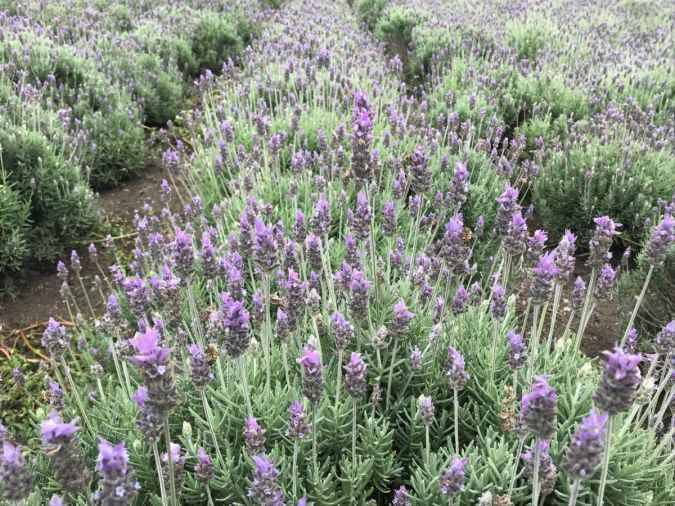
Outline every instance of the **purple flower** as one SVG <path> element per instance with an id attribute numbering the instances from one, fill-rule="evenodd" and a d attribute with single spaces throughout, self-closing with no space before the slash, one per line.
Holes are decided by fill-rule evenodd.
<path id="1" fill-rule="evenodd" d="M 210 383 L 213 378 L 206 356 L 201 346 L 194 344 L 189 344 L 186 348 L 188 352 L 190 361 L 190 379 L 198 392 L 202 392 L 206 386 Z"/>
<path id="2" fill-rule="evenodd" d="M 555 251 L 555 258 L 554 263 L 555 267 L 559 269 L 559 274 L 558 279 L 563 281 L 569 278 L 573 271 L 575 263 L 576 237 L 573 233 L 566 229 Z"/>
<path id="3" fill-rule="evenodd" d="M 652 230 L 650 239 L 645 250 L 645 260 L 652 266 L 656 267 L 662 265 L 666 258 L 669 249 L 675 240 L 675 220 L 670 214 L 665 214 L 656 227 Z"/>
<path id="4" fill-rule="evenodd" d="M 80 429 L 74 422 L 64 423 L 60 416 L 54 411 L 50 413 L 48 418 L 41 422 L 41 435 L 43 444 L 47 444 L 62 438 L 69 439 Z"/>
<path id="5" fill-rule="evenodd" d="M 50 460 L 56 481 L 66 490 L 78 493 L 84 493 L 89 490 L 90 475 L 86 467 L 84 460 L 77 447 L 77 442 L 74 437 L 79 428 L 74 422 L 65 423 L 56 412 L 52 412 L 41 424 L 41 434 L 45 452 Z"/>
<path id="6" fill-rule="evenodd" d="M 336 311 L 331 318 L 331 328 L 332 332 L 338 352 L 343 352 L 347 347 L 355 335 L 354 326 L 346 319 L 342 313 Z"/>
<path id="7" fill-rule="evenodd" d="M 50 318 L 42 337 L 42 344 L 49 352 L 56 359 L 60 358 L 70 345 L 70 340 L 66 332 L 65 327 L 56 322 L 53 318 Z"/>
<path id="8" fill-rule="evenodd" d="M 496 226 L 497 229 L 501 235 L 506 235 L 513 215 L 520 212 L 521 207 L 518 203 L 518 198 L 519 194 L 518 190 L 512 187 L 507 183 L 504 188 L 504 190 L 496 200 L 498 204 Z"/>
<path id="9" fill-rule="evenodd" d="M 173 478 L 177 495 L 180 495 L 183 488 L 185 477 L 185 467 L 186 455 L 181 452 L 181 448 L 178 444 L 171 442 L 169 445 L 171 454 L 162 453 L 161 458 L 162 472 L 164 476 L 165 483 L 170 483 L 170 472 L 173 471 Z M 171 464 L 169 463 L 169 459 L 171 459 Z"/>
<path id="10" fill-rule="evenodd" d="M 654 349 L 660 354 L 666 355 L 671 359 L 675 354 L 675 319 L 664 326 L 663 328 L 656 336 L 653 343 Z"/>
<path id="11" fill-rule="evenodd" d="M 172 244 L 172 251 L 175 270 L 179 278 L 187 282 L 193 275 L 195 267 L 194 251 L 192 245 L 192 237 L 189 235 L 179 227 L 175 227 L 175 238 Z"/>
<path id="12" fill-rule="evenodd" d="M 276 469 L 274 461 L 263 454 L 263 455 L 253 457 L 255 467 L 253 479 L 252 483 L 247 495 L 257 504 L 261 506 L 285 506 L 284 495 L 278 484 L 278 470 Z"/>
<path id="13" fill-rule="evenodd" d="M 469 174 L 465 164 L 461 161 L 457 161 L 454 168 L 453 177 L 450 183 L 450 188 L 446 196 L 446 201 L 451 210 L 458 210 L 467 199 Z"/>
<path id="14" fill-rule="evenodd" d="M 465 264 L 469 257 L 470 251 L 463 239 L 464 233 L 464 226 L 461 212 L 457 214 L 450 219 L 446 225 L 446 231 L 441 241 L 441 245 L 439 255 L 446 263 L 452 272 L 459 272 L 463 269 Z"/>
<path id="15" fill-rule="evenodd" d="M 322 243 L 320 238 L 313 234 L 309 234 L 306 239 L 304 243 L 306 255 L 308 261 L 312 269 L 317 271 L 321 271 L 322 267 L 321 247 Z"/>
<path id="16" fill-rule="evenodd" d="M 232 299 L 228 297 L 224 297 L 223 304 L 219 312 L 219 324 L 222 328 L 224 332 L 223 337 L 223 345 L 228 356 L 232 358 L 236 358 L 240 356 L 248 349 L 250 342 L 249 320 L 250 316 L 243 303 Z"/>
<path id="17" fill-rule="evenodd" d="M 512 215 L 510 220 L 507 225 L 506 232 L 503 237 L 502 244 L 506 253 L 512 256 L 516 256 L 521 254 L 526 251 L 527 238 L 528 238 L 526 221 L 519 210 Z"/>
<path id="18" fill-rule="evenodd" d="M 291 438 L 299 440 L 304 438 L 310 433 L 310 429 L 307 423 L 307 415 L 302 404 L 299 402 L 294 400 L 287 411 L 289 415 L 289 427 L 286 435 Z"/>
<path id="19" fill-rule="evenodd" d="M 530 286 L 530 297 L 532 304 L 537 305 L 544 304 L 549 299 L 556 276 L 560 273 L 559 269 L 554 266 L 555 253 L 551 252 L 541 256 L 538 261 L 537 266 L 533 270 L 534 277 Z"/>
<path id="20" fill-rule="evenodd" d="M 579 424 L 576 431 L 572 436 L 569 444 L 561 463 L 561 468 L 574 479 L 585 480 L 590 478 L 601 463 L 602 455 L 605 450 L 604 443 L 606 430 L 605 425 L 608 418 L 607 413 L 601 414 L 593 409 Z"/>
<path id="21" fill-rule="evenodd" d="M 50 499 L 48 506 L 65 506 L 65 504 L 62 498 L 58 495 L 54 494 Z"/>
<path id="22" fill-rule="evenodd" d="M 613 269 L 610 264 L 604 264 L 601 269 L 596 282 L 594 295 L 597 300 L 607 300 L 611 299 L 613 289 L 618 271 Z"/>
<path id="23" fill-rule="evenodd" d="M 465 467 L 468 460 L 467 458 L 452 457 L 450 466 L 441 473 L 440 480 L 439 493 L 445 497 L 453 497 L 461 493 L 464 488 L 465 474 Z"/>
<path id="24" fill-rule="evenodd" d="M 432 180 L 432 173 L 429 167 L 429 157 L 421 151 L 420 146 L 417 146 L 410 162 L 411 170 L 411 190 L 416 194 L 420 195 L 426 193 L 431 188 Z"/>
<path id="25" fill-rule="evenodd" d="M 272 228 L 266 226 L 262 220 L 256 218 L 255 225 L 255 233 L 253 245 L 254 256 L 256 263 L 261 270 L 265 272 L 271 272 L 278 266 L 277 243 Z"/>
<path id="26" fill-rule="evenodd" d="M 307 236 L 307 227 L 305 223 L 305 218 L 303 213 L 299 210 L 296 211 L 295 220 L 292 228 L 293 236 L 294 240 L 298 243 L 304 243 Z"/>
<path id="27" fill-rule="evenodd" d="M 356 210 L 351 215 L 350 226 L 354 234 L 359 240 L 363 241 L 367 240 L 370 234 L 370 230 L 372 221 L 372 212 L 365 192 L 361 191 L 357 194 Z"/>
<path id="28" fill-rule="evenodd" d="M 629 410 L 632 405 L 636 395 L 638 386 L 641 382 L 641 377 L 638 365 L 644 358 L 639 355 L 626 354 L 621 348 L 615 347 L 613 352 L 607 351 L 603 352 L 605 359 L 604 372 L 597 388 L 593 395 L 593 399 L 597 406 L 611 416 Z"/>
<path id="29" fill-rule="evenodd" d="M 266 433 L 265 429 L 260 426 L 254 417 L 247 417 L 245 420 L 245 427 L 243 435 L 247 452 L 251 455 L 259 455 L 265 452 Z"/>
<path id="30" fill-rule="evenodd" d="M 19 502 L 26 498 L 30 493 L 32 489 L 34 478 L 33 473 L 24 460 L 19 448 L 8 442 L 4 442 L 2 452 L 0 456 L 0 485 L 2 486 L 4 498 L 10 501 Z"/>
<path id="31" fill-rule="evenodd" d="M 612 244 L 614 236 L 620 234 L 616 229 L 622 225 L 614 222 L 607 216 L 594 218 L 594 223 L 597 225 L 593 236 L 589 242 L 589 254 L 588 265 L 596 269 L 602 266 L 610 257 L 609 250 Z"/>
<path id="32" fill-rule="evenodd" d="M 394 338 L 399 339 L 405 338 L 407 334 L 410 322 L 414 318 L 415 314 L 410 311 L 403 299 L 399 299 L 394 306 L 394 312 L 392 321 L 388 325 L 388 329 Z"/>
<path id="33" fill-rule="evenodd" d="M 352 352 L 348 363 L 343 366 L 345 374 L 345 388 L 352 399 L 361 399 L 365 396 L 366 386 L 367 365 L 365 363 L 361 358 L 360 353 Z"/>
<path id="34" fill-rule="evenodd" d="M 557 421 L 557 402 L 558 398 L 555 390 L 548 385 L 547 380 L 545 376 L 538 376 L 530 386 L 530 392 L 524 396 L 521 402 L 521 417 L 526 429 L 536 437 L 540 439 L 550 439 L 555 432 Z"/>
<path id="35" fill-rule="evenodd" d="M 366 317 L 368 308 L 368 295 L 371 285 L 369 281 L 365 277 L 364 273 L 356 269 L 352 269 L 350 276 L 349 284 L 348 305 L 350 312 L 354 319 L 361 321 Z"/>
<path id="36" fill-rule="evenodd" d="M 509 330 L 508 336 L 509 346 L 508 362 L 511 369 L 516 370 L 521 368 L 525 364 L 527 359 L 526 352 L 526 347 L 523 341 L 522 335 Z"/>
<path id="37" fill-rule="evenodd" d="M 503 287 L 499 284 L 495 284 L 492 288 L 492 295 L 489 306 L 492 314 L 496 320 L 501 320 L 506 316 L 507 310 L 507 303 L 505 295 L 505 291 Z"/>
<path id="38" fill-rule="evenodd" d="M 213 463 L 211 457 L 207 453 L 204 448 L 199 446 L 197 456 L 198 462 L 194 469 L 195 479 L 202 484 L 208 486 L 213 476 Z"/>
<path id="39" fill-rule="evenodd" d="M 536 263 L 539 258 L 543 253 L 544 248 L 546 242 L 548 238 L 546 232 L 543 230 L 535 230 L 532 236 L 528 237 L 527 254 L 527 260 L 529 265 L 536 265 Z"/>
<path id="40" fill-rule="evenodd" d="M 312 228 L 314 233 L 318 236 L 324 236 L 328 234 L 330 230 L 331 224 L 330 205 L 326 197 L 325 193 L 321 193 L 318 200 L 314 205 L 312 219 Z"/>
<path id="41" fill-rule="evenodd" d="M 392 201 L 385 201 L 383 205 L 382 212 L 382 227 L 383 233 L 388 237 L 392 237 L 396 235 L 397 229 L 397 222 L 396 213 L 394 205 Z"/>
<path id="42" fill-rule="evenodd" d="M 469 378 L 469 376 L 465 369 L 465 360 L 459 351 L 452 347 L 449 347 L 447 356 L 444 367 L 446 376 L 452 388 L 458 391 L 463 389 L 466 382 Z"/>
<path id="43" fill-rule="evenodd" d="M 416 346 L 412 350 L 410 356 L 410 369 L 415 372 L 421 371 L 423 364 L 423 354 L 421 350 Z"/>
<path id="44" fill-rule="evenodd" d="M 458 315 L 466 312 L 470 298 L 471 294 L 468 292 L 466 290 L 461 283 L 452 299 L 451 304 L 451 310 L 453 315 Z"/>
<path id="45" fill-rule="evenodd" d="M 581 277 L 577 277 L 575 281 L 571 296 L 571 306 L 575 311 L 580 309 L 583 305 L 586 291 L 586 284 Z"/>
<path id="46" fill-rule="evenodd" d="M 435 409 L 432 400 L 430 396 L 421 395 L 417 401 L 417 406 L 421 421 L 424 426 L 430 426 L 433 422 L 435 418 Z"/>
<path id="47" fill-rule="evenodd" d="M 352 146 L 351 171 L 355 178 L 359 187 L 371 180 L 372 172 L 372 155 L 370 149 L 370 144 L 372 140 L 372 123 L 369 111 L 365 109 L 355 109 L 352 120 L 351 148 Z"/>
<path id="48" fill-rule="evenodd" d="M 394 496 L 392 501 L 392 505 L 397 506 L 411 506 L 411 502 L 408 496 L 407 488 L 402 484 L 398 489 L 394 491 Z"/>
<path id="49" fill-rule="evenodd" d="M 302 387 L 302 392 L 310 401 L 313 407 L 316 407 L 323 391 L 324 386 L 323 383 L 321 358 L 318 350 L 307 347 L 303 348 L 303 358 L 297 359 L 297 363 L 301 365 L 303 370 Z"/>
<path id="50" fill-rule="evenodd" d="M 94 495 L 94 499 L 101 502 L 105 506 L 119 505 L 124 506 L 131 504 L 137 495 L 140 485 L 133 478 L 133 471 L 128 465 L 128 458 L 123 441 L 115 446 L 101 438 L 99 444 L 99 453 L 97 458 L 96 469 L 100 475 L 99 488 Z"/>

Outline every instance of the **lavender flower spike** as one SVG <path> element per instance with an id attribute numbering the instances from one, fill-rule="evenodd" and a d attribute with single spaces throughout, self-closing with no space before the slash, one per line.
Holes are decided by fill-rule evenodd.
<path id="1" fill-rule="evenodd" d="M 589 479 L 594 473 L 601 462 L 605 444 L 605 427 L 608 417 L 606 413 L 601 414 L 593 409 L 579 424 L 576 431 L 573 435 L 561 463 L 561 468 L 574 479 L 583 480 Z"/>
<path id="2" fill-rule="evenodd" d="M 645 251 L 645 260 L 652 266 L 657 267 L 663 264 L 666 258 L 669 248 L 675 241 L 675 220 L 671 215 L 666 214 L 652 232 L 650 239 Z"/>
<path id="3" fill-rule="evenodd" d="M 261 506 L 285 506 L 284 495 L 277 481 L 279 472 L 276 468 L 273 460 L 264 455 L 253 457 L 255 467 L 253 480 L 247 495 L 257 504 Z"/>
<path id="4" fill-rule="evenodd" d="M 84 460 L 77 447 L 77 442 L 74 437 L 79 428 L 74 422 L 65 423 L 56 412 L 52 412 L 41 424 L 41 430 L 42 442 L 51 462 L 56 481 L 66 490 L 77 493 L 85 493 L 89 490 L 90 474 L 86 467 Z"/>
<path id="5" fill-rule="evenodd" d="M 625 353 L 621 348 L 615 347 L 613 352 L 605 351 L 605 366 L 603 375 L 593 397 L 594 402 L 601 410 L 606 412 L 611 416 L 629 410 L 637 393 L 637 388 L 641 381 L 641 377 L 638 365 L 643 359 L 641 355 L 633 355 Z"/>
<path id="6" fill-rule="evenodd" d="M 251 455 L 259 455 L 265 452 L 266 433 L 265 429 L 260 426 L 254 417 L 247 417 L 245 421 L 245 428 L 243 435 L 247 452 Z"/>
<path id="7" fill-rule="evenodd" d="M 465 467 L 468 460 L 466 457 L 462 458 L 457 457 L 453 457 L 450 466 L 443 471 L 440 477 L 439 493 L 445 497 L 453 497 L 461 493 L 464 488 L 465 474 Z"/>
<path id="8" fill-rule="evenodd" d="M 344 365 L 345 379 L 345 388 L 352 399 L 361 399 L 365 396 L 366 386 L 367 365 L 362 359 L 360 353 L 352 352 L 348 363 Z"/>
<path id="9" fill-rule="evenodd" d="M 212 460 L 203 447 L 199 447 L 197 455 L 198 462 L 194 469 L 195 479 L 202 484 L 208 486 L 213 476 L 213 464 Z"/>
<path id="10" fill-rule="evenodd" d="M 297 360 L 297 363 L 301 365 L 303 370 L 302 388 L 302 392 L 310 401 L 313 407 L 316 407 L 323 391 L 324 385 L 322 375 L 322 366 L 319 351 L 311 348 L 305 347 L 303 351 L 303 357 Z"/>
<path id="11" fill-rule="evenodd" d="M 452 347 L 448 347 L 448 355 L 445 364 L 445 374 L 451 386 L 454 390 L 460 391 L 463 389 L 466 382 L 469 378 L 469 376 L 465 369 L 465 360 L 459 351 Z"/>
<path id="12" fill-rule="evenodd" d="M 133 472 L 128 463 L 128 456 L 123 442 L 115 446 L 104 439 L 100 439 L 96 469 L 101 477 L 98 490 L 94 494 L 94 500 L 100 501 L 103 506 L 126 506 L 132 503 L 137 495 L 140 485 L 134 481 Z"/>
<path id="13" fill-rule="evenodd" d="M 25 461 L 19 448 L 8 442 L 4 442 L 2 452 L 0 455 L 0 481 L 5 499 L 12 501 L 18 502 L 27 497 L 30 493 L 32 488 L 34 477 L 33 473 Z"/>
<path id="14" fill-rule="evenodd" d="M 594 218 L 594 223 L 597 225 L 593 236 L 589 243 L 589 247 L 590 251 L 589 255 L 588 264 L 592 267 L 597 269 L 603 265 L 609 258 L 609 250 L 612 244 L 614 236 L 620 234 L 616 229 L 622 225 L 619 223 L 615 223 L 612 219 L 607 216 Z"/>
<path id="15" fill-rule="evenodd" d="M 550 297 L 553 285 L 556 278 L 560 271 L 554 264 L 555 255 L 554 251 L 541 256 L 538 261 L 537 266 L 533 269 L 534 277 L 530 286 L 530 297 L 532 304 L 537 305 L 545 304 Z"/>
<path id="16" fill-rule="evenodd" d="M 537 376 L 530 387 L 530 392 L 524 396 L 521 402 L 521 415 L 523 423 L 529 432 L 539 439 L 550 439 L 555 432 L 556 427 L 557 409 L 557 402 L 558 398 L 555 390 L 548 385 L 547 380 L 545 376 Z"/>
<path id="17" fill-rule="evenodd" d="M 388 330 L 395 338 L 400 339 L 406 337 L 410 321 L 416 316 L 407 307 L 406 303 L 403 299 L 399 299 L 394 306 L 394 313 L 393 320 L 388 325 Z"/>

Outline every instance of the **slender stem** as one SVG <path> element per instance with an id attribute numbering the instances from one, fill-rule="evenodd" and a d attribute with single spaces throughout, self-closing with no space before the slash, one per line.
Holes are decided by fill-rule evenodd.
<path id="1" fill-rule="evenodd" d="M 425 453 L 427 462 L 430 456 L 430 429 L 429 425 L 425 425 Z"/>
<path id="2" fill-rule="evenodd" d="M 355 462 L 356 458 L 356 451 L 357 429 L 357 402 L 355 398 L 352 398 L 352 458 Z"/>
<path id="3" fill-rule="evenodd" d="M 563 284 L 556 284 L 555 288 L 553 306 L 551 316 L 549 331 L 547 339 L 546 351 L 549 351 L 551 348 L 558 311 L 563 288 Z"/>
<path id="4" fill-rule="evenodd" d="M 206 490 L 208 501 L 208 505 L 210 506 L 214 506 L 214 504 L 211 493 L 210 486 L 208 485 L 206 486 Z"/>
<path id="5" fill-rule="evenodd" d="M 265 302 L 265 332 L 262 338 L 266 371 L 266 390 L 269 394 L 271 387 L 271 340 L 272 332 L 270 308 L 270 274 L 266 272 L 263 276 L 264 304 Z"/>
<path id="6" fill-rule="evenodd" d="M 612 415 L 608 418 L 605 437 L 605 445 L 602 464 L 602 469 L 600 483 L 598 493 L 598 500 L 597 505 L 602 506 L 603 504 L 604 494 L 607 480 L 610 455 L 610 450 L 612 430 L 614 421 Z"/>
<path id="7" fill-rule="evenodd" d="M 96 318 L 95 312 L 92 305 L 86 289 L 83 281 L 79 273 L 77 273 L 77 278 L 78 280 L 84 296 L 89 309 L 92 316 L 92 319 L 95 320 Z"/>
<path id="8" fill-rule="evenodd" d="M 337 411 L 339 406 L 342 374 L 342 370 L 343 352 L 339 350 L 338 355 L 337 381 L 336 389 L 335 404 L 335 413 L 337 418 Z"/>
<path id="9" fill-rule="evenodd" d="M 584 333 L 588 314 L 593 296 L 594 287 L 596 278 L 597 269 L 593 267 L 590 279 L 587 288 L 586 295 L 583 306 L 578 329 L 577 328 L 577 333 L 575 345 L 577 350 L 579 346 Z"/>
<path id="10" fill-rule="evenodd" d="M 204 409 L 206 415 L 210 433 L 217 456 L 219 463 L 224 470 L 225 467 L 225 463 L 221 453 L 215 431 L 212 412 L 207 400 L 206 395 L 203 390 L 201 394 Z"/>
<path id="11" fill-rule="evenodd" d="M 284 368 L 286 383 L 289 387 L 291 386 L 290 377 L 289 367 L 287 353 L 287 345 L 284 341 L 284 343 L 282 343 L 282 356 L 284 367 Z"/>
<path id="12" fill-rule="evenodd" d="M 641 291 L 638 297 L 634 308 L 632 312 L 621 342 L 621 347 L 623 347 L 630 331 L 633 326 L 639 309 L 641 305 L 645 295 L 651 278 L 654 270 L 654 266 L 650 265 L 649 269 L 647 274 Z"/>
<path id="13" fill-rule="evenodd" d="M 164 429 L 167 454 L 168 466 L 169 482 L 170 488 L 171 500 L 170 504 L 176 506 L 178 505 L 176 490 L 175 478 L 174 471 L 174 466 L 173 457 L 171 449 L 170 431 L 169 428 L 168 419 L 164 419 Z"/>
<path id="14" fill-rule="evenodd" d="M 237 361 L 239 370 L 242 384 L 241 385 L 246 404 L 249 417 L 253 417 L 253 411 L 250 396 L 250 392 L 248 383 L 244 367 L 243 360 L 243 356 L 238 356 Z"/>
<path id="15" fill-rule="evenodd" d="M 538 331 L 539 315 L 541 307 L 538 303 L 533 309 L 533 318 L 530 338 L 529 349 L 530 353 L 529 358 L 528 375 L 525 381 L 528 381 L 532 377 L 537 357 L 538 345 Z"/>
<path id="16" fill-rule="evenodd" d="M 525 314 L 521 331 L 521 334 L 525 335 L 530 313 L 531 305 L 531 301 L 528 299 L 526 307 Z"/>
<path id="17" fill-rule="evenodd" d="M 94 432 L 89 420 L 82 400 L 76 387 L 72 377 L 69 369 L 63 357 L 60 357 L 60 363 L 65 375 L 71 391 L 72 396 L 74 397 L 77 404 L 84 423 L 87 429 L 94 435 Z"/>
<path id="18" fill-rule="evenodd" d="M 102 385 L 100 377 L 97 377 L 96 380 L 99 393 L 101 400 L 105 402 L 106 398 Z"/>
<path id="19" fill-rule="evenodd" d="M 455 446 L 454 450 L 457 454 L 459 451 L 459 410 L 458 393 L 457 389 L 453 389 L 453 396 L 454 418 L 454 436 Z"/>
<path id="20" fill-rule="evenodd" d="M 532 506 L 538 506 L 539 500 L 539 494 L 540 490 L 539 481 L 539 472 L 540 464 L 539 466 L 540 454 L 540 438 L 536 437 L 534 442 L 535 446 L 535 452 L 533 462 L 532 487 L 533 485 L 532 498 Z"/>
<path id="21" fill-rule="evenodd" d="M 507 497 L 512 497 L 513 490 L 515 485 L 516 478 L 517 476 L 518 464 L 523 447 L 524 443 L 524 439 L 519 437 L 519 442 L 518 449 L 514 457 L 514 459 L 510 482 Z"/>
<path id="22" fill-rule="evenodd" d="M 499 322 L 497 319 L 494 320 L 493 329 L 491 352 L 490 380 L 490 384 L 492 384 L 494 380 L 494 376 L 496 361 L 496 353 L 497 341 L 499 334 Z"/>
<path id="23" fill-rule="evenodd" d="M 570 494 L 570 498 L 568 504 L 568 506 L 575 506 L 576 504 L 577 499 L 580 486 L 580 482 L 581 482 L 579 478 L 576 478 L 573 482 L 572 488 Z"/>
<path id="24" fill-rule="evenodd" d="M 315 471 L 318 471 L 317 446 L 316 418 L 317 410 L 317 406 L 313 406 L 312 413 L 312 458 L 313 464 Z"/>
<path id="25" fill-rule="evenodd" d="M 397 350 L 398 346 L 398 338 L 394 338 L 394 342 L 391 360 L 390 364 L 388 381 L 385 406 L 385 411 L 387 411 L 389 406 L 391 390 L 393 374 L 396 357 Z"/>
<path id="26" fill-rule="evenodd" d="M 298 475 L 297 462 L 298 458 L 299 444 L 297 439 L 295 439 L 294 442 L 293 456 L 292 467 L 292 472 L 293 494 L 294 498 L 297 498 Z"/>
<path id="27" fill-rule="evenodd" d="M 163 474 L 162 469 L 161 461 L 157 445 L 157 443 L 153 443 L 153 450 L 158 477 L 160 488 L 160 492 L 162 500 L 162 504 L 168 504 L 166 491 L 166 487 Z"/>

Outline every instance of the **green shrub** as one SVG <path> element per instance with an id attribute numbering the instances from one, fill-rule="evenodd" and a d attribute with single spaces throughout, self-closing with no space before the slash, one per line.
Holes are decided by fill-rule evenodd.
<path id="1" fill-rule="evenodd" d="M 29 206 L 21 199 L 21 195 L 4 182 L 0 182 L 0 279 L 11 273 L 20 269 L 29 254 L 28 241 L 29 224 L 28 219 L 30 211 Z"/>
<path id="2" fill-rule="evenodd" d="M 89 184 L 96 190 L 113 186 L 118 182 L 135 174 L 142 166 L 146 150 L 143 128 L 138 118 L 125 107 L 119 107 L 111 111 L 105 112 L 98 111 L 87 114 L 83 117 L 83 127 L 89 131 L 91 137 L 88 152 L 85 156 L 86 164 L 89 168 Z"/>
<path id="3" fill-rule="evenodd" d="M 421 16 L 418 12 L 410 9 L 396 7 L 386 11 L 385 15 L 380 18 L 376 24 L 374 32 L 376 37 L 384 41 L 388 41 L 397 36 L 407 44 L 411 41 L 413 28 L 419 23 Z"/>
<path id="4" fill-rule="evenodd" d="M 30 252 L 30 259 L 43 260 L 53 259 L 67 243 L 87 237 L 96 226 L 98 217 L 94 206 L 92 193 L 85 183 L 78 167 L 54 152 L 50 140 L 41 133 L 3 122 L 0 132 L 0 144 L 2 148 L 2 163 L 6 176 L 5 184 L 10 186 L 13 192 L 22 197 L 20 205 L 15 204 L 7 209 L 14 209 L 13 217 L 21 217 L 27 207 L 31 210 L 27 219 L 31 227 L 26 230 L 25 240 Z M 4 264 L 12 261 L 3 259 Z"/>
<path id="5" fill-rule="evenodd" d="M 388 0 L 355 0 L 355 10 L 359 18 L 365 22 L 369 29 L 373 30 L 376 26 L 385 8 L 388 4 Z"/>
<path id="6" fill-rule="evenodd" d="M 550 22 L 548 22 L 544 19 L 535 19 L 524 22 L 514 22 L 507 25 L 506 42 L 515 49 L 519 59 L 535 60 L 539 52 L 547 48 L 551 48 L 556 45 L 558 36 L 556 27 Z"/>
<path id="7" fill-rule="evenodd" d="M 553 236 L 558 236 L 567 227 L 587 240 L 593 227 L 593 217 L 608 215 L 622 224 L 622 239 L 632 244 L 639 243 L 645 232 L 645 220 L 652 217 L 659 200 L 670 200 L 675 184 L 675 161 L 668 149 L 642 152 L 634 145 L 629 145 L 627 150 L 622 149 L 619 140 L 603 144 L 598 140 L 593 140 L 588 146 L 573 146 L 569 151 L 556 153 L 542 168 L 542 173 L 533 186 L 534 204 L 541 216 L 547 229 Z"/>
<path id="8" fill-rule="evenodd" d="M 214 13 L 205 13 L 195 27 L 192 39 L 192 49 L 197 61 L 199 70 L 209 69 L 215 72 L 219 72 L 227 58 L 238 52 L 243 46 L 243 41 L 238 32 L 236 22 Z"/>

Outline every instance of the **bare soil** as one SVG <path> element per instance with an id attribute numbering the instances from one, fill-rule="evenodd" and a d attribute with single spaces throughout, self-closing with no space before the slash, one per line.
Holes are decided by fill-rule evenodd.
<path id="1" fill-rule="evenodd" d="M 51 317 L 63 320 L 70 320 L 70 315 L 59 293 L 62 282 L 56 277 L 56 264 L 30 269 L 25 269 L 16 283 L 17 296 L 12 300 L 0 296 L 0 336 L 8 336 L 14 331 L 45 322 Z M 100 193 L 98 200 L 102 215 L 103 229 L 114 231 L 113 237 L 120 237 L 119 242 L 129 241 L 132 237 L 134 213 L 147 201 L 154 209 L 160 209 L 159 187 L 162 179 L 169 176 L 159 160 L 150 160 L 137 177 L 122 183 L 117 187 Z M 101 296 L 93 286 L 93 280 L 96 275 L 100 276 L 99 267 L 88 259 L 87 244 L 80 244 L 73 248 L 78 251 L 82 265 L 81 275 L 95 312 L 99 314 L 104 303 Z M 88 305 L 75 276 L 71 273 L 69 281 L 79 307 L 86 318 L 91 316 Z M 112 262 L 111 255 L 106 255 L 103 237 L 95 241 L 99 252 L 99 265 L 107 272 L 107 268 Z M 69 253 L 64 260 L 69 266 Z"/>

